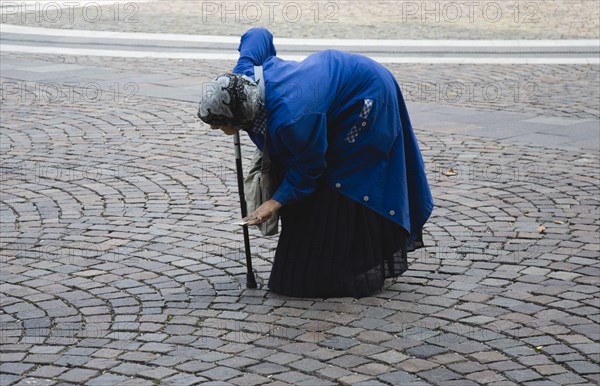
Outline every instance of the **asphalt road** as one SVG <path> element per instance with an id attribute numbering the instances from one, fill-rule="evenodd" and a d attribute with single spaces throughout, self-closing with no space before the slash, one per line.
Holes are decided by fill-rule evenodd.
<path id="1" fill-rule="evenodd" d="M 275 40 L 279 56 L 288 59 L 299 60 L 315 51 L 332 48 L 363 54 L 385 63 L 468 63 L 529 64 L 600 64 L 600 41 L 591 39 L 569 40 L 406 40 L 336 39 L 291 39 L 281 38 Z M 237 58 L 238 37 L 170 34 L 132 33 L 97 31 L 64 30 L 7 25 L 3 24 L 0 42 L 3 51 L 35 53 L 64 53 L 100 56 L 181 58 L 230 60 Z"/>

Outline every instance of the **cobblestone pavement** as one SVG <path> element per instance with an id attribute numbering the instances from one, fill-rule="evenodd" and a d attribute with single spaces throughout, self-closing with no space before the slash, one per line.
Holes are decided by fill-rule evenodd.
<path id="1" fill-rule="evenodd" d="M 2 23 L 56 28 L 143 32 L 220 35 L 238 36 L 253 26 L 265 26 L 281 37 L 308 38 L 373 38 L 408 39 L 598 39 L 600 35 L 600 4 L 595 0 L 526 0 L 522 1 L 488 0 L 469 2 L 459 2 L 446 0 L 330 1 L 311 0 L 291 1 L 210 1 L 176 0 L 135 3 L 129 2 L 108 2 L 102 7 L 95 2 L 87 1 L 74 2 L 56 1 L 53 6 L 37 2 L 39 8 L 19 2 L 12 2 L 2 10 Z M 79 4 L 80 8 L 74 8 L 74 3 Z"/>
<path id="2" fill-rule="evenodd" d="M 410 254 L 410 270 L 373 296 L 361 299 L 291 299 L 265 291 L 276 240 L 252 233 L 253 258 L 261 289 L 245 290 L 245 270 L 241 231 L 232 223 L 239 215 L 231 138 L 212 132 L 196 120 L 194 103 L 149 97 L 105 94 L 102 99 L 87 98 L 80 89 L 73 99 L 3 101 L 0 144 L 1 188 L 0 385 L 190 385 L 194 384 L 277 385 L 361 384 L 366 385 L 591 385 L 600 383 L 599 222 L 599 153 L 526 145 L 452 134 L 417 130 L 437 206 L 425 231 L 426 249 Z M 192 76 L 200 70 L 183 61 L 177 69 L 165 60 L 164 72 L 187 68 Z M 246 137 L 243 152 L 247 162 L 253 152 Z M 142 62 L 121 61 L 123 67 Z M 561 65 L 549 69 L 560 73 Z"/>

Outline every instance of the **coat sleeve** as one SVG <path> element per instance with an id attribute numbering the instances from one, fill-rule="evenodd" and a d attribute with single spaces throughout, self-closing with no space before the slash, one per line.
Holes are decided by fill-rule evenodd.
<path id="1" fill-rule="evenodd" d="M 305 198 L 316 190 L 317 181 L 324 171 L 326 167 L 325 157 L 327 149 L 327 133 L 326 118 L 324 114 L 309 114 L 302 117 L 292 124 L 279 128 L 276 132 L 276 137 L 273 145 L 282 147 L 289 157 L 286 173 L 280 186 L 272 198 L 283 205 L 289 204 Z"/>
<path id="2" fill-rule="evenodd" d="M 238 48 L 240 55 L 239 60 L 233 70 L 234 73 L 243 74 L 248 76 L 252 76 L 254 72 L 253 69 L 254 66 L 262 65 L 269 57 L 276 56 L 276 51 L 273 42 L 273 36 L 267 29 L 261 28 L 252 28 L 242 35 L 240 44 Z"/>

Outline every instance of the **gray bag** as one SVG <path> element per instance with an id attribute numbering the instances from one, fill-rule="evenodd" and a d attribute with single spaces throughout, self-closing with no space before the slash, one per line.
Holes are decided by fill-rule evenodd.
<path id="1" fill-rule="evenodd" d="M 263 153 L 257 148 L 251 163 L 252 167 L 245 179 L 244 186 L 246 201 L 248 213 L 252 213 L 263 203 L 269 200 L 273 194 L 268 173 L 262 170 L 263 160 Z M 279 214 L 276 212 L 273 216 L 259 226 L 263 236 L 270 236 L 278 234 L 278 230 Z"/>
<path id="2" fill-rule="evenodd" d="M 274 185 L 271 176 L 271 161 L 267 145 L 267 130 L 265 133 L 265 140 L 264 153 L 257 148 L 251 162 L 252 166 L 245 179 L 244 184 L 244 188 L 248 213 L 252 213 L 263 203 L 269 200 L 274 192 Z M 263 236 L 270 236 L 278 234 L 278 229 L 279 215 L 277 211 L 273 216 L 259 226 Z M 255 81 L 258 83 L 260 96 L 264 101 L 264 81 L 262 71 L 262 66 L 255 66 Z"/>

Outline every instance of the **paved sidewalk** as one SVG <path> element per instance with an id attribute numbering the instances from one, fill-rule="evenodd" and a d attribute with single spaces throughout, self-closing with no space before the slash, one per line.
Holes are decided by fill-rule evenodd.
<path id="1" fill-rule="evenodd" d="M 266 26 L 278 37 L 300 38 L 441 39 L 598 39 L 600 35 L 600 4 L 595 0 L 530 0 L 522 1 L 486 0 L 467 2 L 444 0 L 349 0 L 325 1 L 321 0 L 279 1 L 228 0 L 222 1 L 182 0 L 137 1 L 75 2 L 59 0 L 51 2 L 40 1 L 29 5 L 16 1 L 0 9 L 3 23 L 41 27 L 106 31 L 172 33 L 239 36 L 252 26 Z"/>
<path id="2" fill-rule="evenodd" d="M 426 248 L 410 254 L 410 271 L 371 297 L 360 299 L 292 299 L 268 293 L 266 287 L 276 241 L 251 230 L 254 261 L 260 289 L 246 290 L 242 233 L 233 223 L 239 216 L 232 139 L 211 131 L 195 119 L 198 82 L 230 67 L 230 63 L 122 60 L 2 54 L 0 162 L 0 385 L 328 385 L 545 385 L 595 385 L 600 383 L 600 261 L 599 164 L 597 112 L 576 93 L 565 99 L 566 111 L 510 104 L 481 104 L 481 111 L 439 101 L 409 101 L 409 105 L 437 206 L 425 231 Z M 571 67 L 543 67 L 550 74 L 573 72 Z M 253 148 L 244 136 L 243 156 L 249 161 Z M 589 81 L 583 92 L 594 93 Z M 414 73 L 428 74 L 425 66 Z M 407 68 L 395 67 L 397 76 Z"/>

